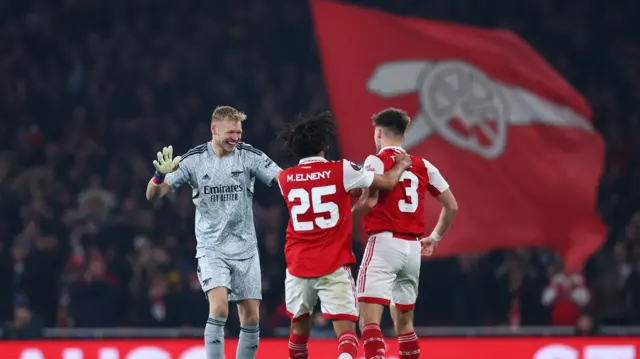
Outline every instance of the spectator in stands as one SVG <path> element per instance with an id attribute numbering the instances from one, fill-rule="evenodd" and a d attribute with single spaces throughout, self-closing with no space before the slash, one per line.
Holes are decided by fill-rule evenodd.
<path id="1" fill-rule="evenodd" d="M 630 263 L 631 270 L 624 286 L 623 293 L 627 295 L 622 299 L 628 300 L 623 303 L 629 305 L 629 313 L 628 318 L 633 325 L 640 325 L 640 241 L 633 241 L 631 245 L 633 249 L 631 254 Z"/>
<path id="2" fill-rule="evenodd" d="M 486 314 L 487 290 L 481 266 L 481 256 L 475 255 L 465 255 L 458 258 L 459 270 L 458 274 L 453 280 L 455 287 L 454 301 L 456 301 L 453 313 L 455 317 L 455 325 L 464 326 L 483 326 Z M 469 302 L 469 298 L 475 299 Z"/>
<path id="3" fill-rule="evenodd" d="M 597 259 L 597 264 L 598 272 L 593 284 L 593 302 L 594 306 L 597 310 L 599 322 L 605 325 L 626 325 L 630 324 L 632 320 L 631 309 L 629 305 L 629 290 L 633 291 L 634 288 L 627 288 L 625 284 L 633 282 L 632 276 L 635 277 L 633 273 L 629 274 L 624 263 L 626 252 L 622 250 L 626 245 L 620 244 L 615 247 L 613 252 L 605 252 L 600 254 Z"/>
<path id="4" fill-rule="evenodd" d="M 23 295 L 16 296 L 14 309 L 13 320 L 6 323 L 2 329 L 4 339 L 10 340 L 37 339 L 42 338 L 43 334 L 43 328 L 41 318 L 40 318 L 30 310 L 27 297 Z"/>
<path id="5" fill-rule="evenodd" d="M 601 331 L 599 326 L 596 320 L 592 315 L 587 312 L 583 312 L 580 316 L 575 326 L 574 334 L 578 336 L 591 336 L 600 335 Z"/>
<path id="6" fill-rule="evenodd" d="M 561 326 L 570 326 L 575 324 L 580 317 L 582 310 L 590 303 L 590 294 L 585 285 L 585 278 L 579 273 L 567 275 L 561 271 L 561 267 L 555 263 L 551 263 L 548 269 L 549 283 L 542 293 L 541 300 L 544 306 L 550 308 L 551 316 L 551 324 Z"/>
<path id="7" fill-rule="evenodd" d="M 70 302 L 70 312 L 76 327 L 109 327 L 114 325 L 117 318 L 117 296 L 115 279 L 108 272 L 101 254 L 98 250 L 94 249 L 89 251 L 88 260 L 85 268 L 82 269 L 83 274 L 75 284 L 71 287 Z"/>
<path id="8" fill-rule="evenodd" d="M 544 325 L 548 323 L 543 307 L 538 299 L 546 281 L 540 272 L 537 257 L 529 251 L 508 252 L 503 257 L 503 262 L 495 270 L 491 283 L 489 299 L 489 311 L 492 315 L 491 325 L 509 325 L 515 327 L 531 325 Z"/>

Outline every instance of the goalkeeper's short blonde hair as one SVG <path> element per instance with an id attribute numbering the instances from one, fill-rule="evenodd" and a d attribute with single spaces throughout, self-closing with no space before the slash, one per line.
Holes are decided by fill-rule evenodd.
<path id="1" fill-rule="evenodd" d="M 246 114 L 230 106 L 217 106 L 213 112 L 211 118 L 211 122 L 225 120 L 238 121 L 242 122 L 246 120 L 247 117 Z"/>

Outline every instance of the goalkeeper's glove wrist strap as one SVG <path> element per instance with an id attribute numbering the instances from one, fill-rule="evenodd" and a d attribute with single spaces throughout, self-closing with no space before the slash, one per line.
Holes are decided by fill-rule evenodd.
<path id="1" fill-rule="evenodd" d="M 165 175 L 162 174 L 157 171 L 156 171 L 153 176 L 152 180 L 154 183 L 154 184 L 158 185 L 163 183 L 165 178 Z"/>

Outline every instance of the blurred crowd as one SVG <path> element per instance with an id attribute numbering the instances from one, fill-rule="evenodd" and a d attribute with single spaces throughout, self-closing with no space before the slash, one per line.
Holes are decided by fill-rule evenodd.
<path id="1" fill-rule="evenodd" d="M 0 282 L 0 322 L 8 338 L 40 336 L 41 327 L 204 326 L 208 307 L 195 275 L 194 209 L 187 189 L 153 204 L 144 199 L 144 189 L 153 171 L 151 163 L 158 149 L 171 143 L 179 153 L 210 139 L 208 120 L 215 105 L 228 104 L 247 112 L 244 140 L 269 154 L 282 168 L 293 163 L 273 140 L 274 132 L 298 113 L 328 108 L 308 6 L 305 1 L 255 0 L 173 2 L 156 0 L 25 0 L 0 3 Z M 633 15 L 640 13 L 640 2 L 632 0 L 498 1 L 397 0 L 393 1 L 349 1 L 395 12 L 477 25 L 510 28 L 525 38 L 589 99 L 595 111 L 595 123 L 607 142 L 607 162 L 600 189 L 599 209 L 609 228 L 608 243 L 589 263 L 583 272 L 567 277 L 555 255 L 537 250 L 498 252 L 424 262 L 416 325 L 574 325 L 579 321 L 587 333 L 598 324 L 640 325 L 640 64 L 640 26 Z M 256 191 L 255 213 L 263 269 L 262 335 L 269 335 L 271 328 L 289 324 L 283 307 L 284 285 L 283 236 L 287 216 L 277 189 L 262 187 Z M 322 336 L 330 324 L 317 317 L 315 332 Z M 239 324 L 230 319 L 230 330 Z"/>

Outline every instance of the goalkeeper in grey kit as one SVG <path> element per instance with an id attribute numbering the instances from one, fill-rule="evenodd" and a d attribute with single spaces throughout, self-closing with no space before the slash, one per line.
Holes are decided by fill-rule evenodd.
<path id="1" fill-rule="evenodd" d="M 205 329 L 205 348 L 208 359 L 224 359 L 224 327 L 228 314 L 228 302 L 236 302 L 241 326 L 236 359 L 255 359 L 259 338 L 259 305 L 261 298 L 261 274 L 252 207 L 255 178 L 268 185 L 272 184 L 281 170 L 267 155 L 247 144 L 240 142 L 245 114 L 229 106 L 220 106 L 212 113 L 211 123 L 212 141 L 195 147 L 181 156 L 173 157 L 172 146 L 165 147 L 153 163 L 157 171 L 148 184 L 146 194 L 147 200 L 155 200 L 187 183 L 192 189 L 192 198 L 196 208 L 195 225 L 197 247 L 198 279 L 209 301 L 209 316 Z"/>

